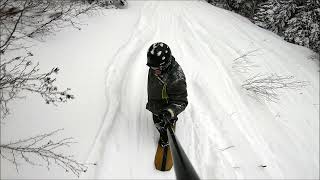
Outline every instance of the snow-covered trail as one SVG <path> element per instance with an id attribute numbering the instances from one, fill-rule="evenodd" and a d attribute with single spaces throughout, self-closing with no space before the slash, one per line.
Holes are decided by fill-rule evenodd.
<path id="1" fill-rule="evenodd" d="M 151 114 L 145 108 L 147 97 L 146 87 L 147 79 L 146 50 L 153 42 L 162 41 L 168 44 L 177 60 L 184 70 L 187 78 L 189 104 L 186 110 L 179 117 L 176 134 L 201 178 L 209 179 L 215 178 L 318 178 L 319 158 L 318 136 L 319 132 L 319 78 L 315 62 L 308 60 L 303 52 L 308 50 L 303 48 L 288 44 L 273 34 L 255 26 L 244 18 L 232 13 L 198 1 L 147 1 L 140 11 L 140 17 L 128 42 L 121 47 L 107 65 L 105 78 L 107 107 L 102 124 L 98 133 L 88 160 L 97 161 L 98 165 L 84 176 L 98 178 L 128 178 L 132 179 L 175 178 L 173 170 L 166 173 L 157 172 L 154 168 L 153 161 L 158 135 L 153 125 Z M 271 103 L 259 102 L 247 96 L 244 91 L 240 88 L 242 81 L 255 73 L 278 73 L 282 75 L 293 75 L 302 80 L 310 81 L 310 85 L 306 89 L 299 91 L 287 91 L 279 103 Z M 232 69 L 233 60 L 245 53 L 257 49 L 259 50 L 249 59 L 260 67 L 252 68 L 251 73 L 240 73 Z M 267 168 L 259 167 L 266 164 Z"/>

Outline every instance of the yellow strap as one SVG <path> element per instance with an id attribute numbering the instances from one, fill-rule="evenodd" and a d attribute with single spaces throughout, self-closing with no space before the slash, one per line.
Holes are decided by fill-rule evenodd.
<path id="1" fill-rule="evenodd" d="M 168 97 L 169 99 L 167 92 L 167 85 L 165 82 L 164 85 L 162 89 L 162 99 L 165 99 L 166 101 L 167 104 L 168 102 Z"/>
<path id="2" fill-rule="evenodd" d="M 166 83 L 157 75 L 155 75 L 159 81 L 163 84 L 162 91 L 162 99 L 165 99 L 166 101 L 167 104 L 168 102 L 168 97 L 169 99 L 167 92 L 167 83 Z"/>

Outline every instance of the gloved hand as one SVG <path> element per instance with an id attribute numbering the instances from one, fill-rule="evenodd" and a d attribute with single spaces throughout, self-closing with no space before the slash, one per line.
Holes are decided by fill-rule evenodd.
<path id="1" fill-rule="evenodd" d="M 166 130 L 169 125 L 173 127 L 177 119 L 178 118 L 172 118 L 171 113 L 167 110 L 162 110 L 158 115 L 158 117 L 160 121 L 156 123 L 155 124 L 156 128 L 158 129 L 161 134 L 166 134 Z"/>
<path id="2" fill-rule="evenodd" d="M 162 110 L 158 115 L 160 120 L 166 124 L 167 122 L 172 123 L 170 122 L 172 117 L 171 118 L 171 113 L 167 110 Z"/>

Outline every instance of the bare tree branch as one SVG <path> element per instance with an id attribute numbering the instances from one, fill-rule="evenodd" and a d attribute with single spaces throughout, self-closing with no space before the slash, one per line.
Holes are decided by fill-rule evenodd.
<path id="1" fill-rule="evenodd" d="M 39 63 L 33 65 L 31 60 L 27 59 L 33 55 L 30 53 L 25 57 L 17 57 L 5 62 L 0 63 L 0 106 L 1 120 L 5 119 L 9 112 L 8 102 L 20 97 L 21 92 L 29 92 L 38 94 L 44 99 L 47 104 L 52 104 L 57 105 L 57 103 L 66 102 L 71 99 L 75 99 L 73 95 L 69 93 L 70 89 L 69 88 L 65 90 L 61 91 L 53 83 L 57 80 L 53 76 L 59 72 L 59 68 L 56 67 L 51 69 L 48 73 L 39 73 Z"/>
<path id="2" fill-rule="evenodd" d="M 1 35 L 0 42 L 0 50 L 3 54 L 7 50 L 9 50 L 28 38 L 33 38 L 40 39 L 47 34 L 52 33 L 64 27 L 71 25 L 79 29 L 78 25 L 76 24 L 80 24 L 77 19 L 82 14 L 90 15 L 90 13 L 93 13 L 100 9 L 98 4 L 96 3 L 87 4 L 80 1 L 71 1 L 73 0 L 61 1 L 55 0 L 51 1 L 29 0 L 7 0 L 3 3 L 1 3 L 0 22 L 1 29 L 0 31 Z"/>
<path id="3" fill-rule="evenodd" d="M 231 148 L 232 148 L 236 147 L 232 145 L 225 148 L 219 150 L 223 151 L 227 150 Z"/>
<path id="4" fill-rule="evenodd" d="M 18 172 L 20 161 L 27 163 L 34 166 L 45 166 L 49 169 L 52 164 L 55 164 L 62 168 L 67 172 L 71 172 L 79 177 L 81 172 L 86 172 L 88 168 L 88 165 L 96 165 L 94 164 L 89 164 L 81 163 L 73 159 L 73 156 L 63 154 L 59 152 L 59 149 L 66 147 L 70 147 L 70 145 L 75 143 L 73 137 L 66 138 L 59 140 L 52 140 L 53 136 L 63 130 L 59 129 L 52 132 L 43 134 L 25 139 L 19 140 L 15 142 L 0 145 L 0 151 L 1 157 L 7 160 L 15 165 L 17 172 Z M 44 161 L 41 163 L 35 163 L 35 161 L 39 162 L 39 157 Z"/>
<path id="5" fill-rule="evenodd" d="M 10 111 L 8 104 L 15 99 L 22 98 L 25 93 L 34 93 L 40 95 L 47 104 L 52 104 L 57 105 L 57 103 L 66 102 L 75 97 L 69 93 L 70 89 L 60 90 L 54 83 L 56 80 L 55 76 L 59 71 L 59 67 L 53 67 L 50 71 L 43 73 L 40 72 L 39 63 L 34 63 L 31 58 L 33 54 L 27 50 L 31 46 L 29 41 L 34 39 L 40 40 L 47 35 L 67 26 L 72 26 L 79 29 L 80 22 L 77 18 L 81 15 L 89 15 L 96 12 L 100 9 L 98 2 L 94 2 L 87 4 L 85 0 L 67 0 L 63 1 L 57 0 L 1 0 L 0 3 L 0 123 L 6 118 Z M 21 140 L 6 144 L 0 144 L 0 157 L 14 164 L 18 173 L 20 163 L 23 162 L 35 166 L 46 166 L 48 170 L 54 164 L 62 168 L 67 172 L 71 172 L 79 177 L 80 173 L 87 171 L 87 165 L 74 160 L 73 156 L 69 156 L 61 153 L 61 148 L 68 147 L 74 143 L 73 138 L 66 138 L 56 141 L 51 138 L 61 130 L 56 131 Z M 27 55 L 15 56 L 16 52 L 22 53 L 20 50 L 25 50 Z"/>
<path id="6" fill-rule="evenodd" d="M 258 67 L 258 65 L 256 65 L 251 61 L 250 61 L 248 57 L 251 56 L 253 56 L 255 52 L 259 51 L 259 49 L 256 49 L 245 53 L 233 60 L 232 69 L 238 72 L 242 73 L 246 73 L 252 70 L 251 69 L 251 68 Z"/>
<path id="7" fill-rule="evenodd" d="M 249 56 L 255 52 L 259 51 L 259 49 L 254 49 L 256 50 L 249 51 L 243 54 L 237 58 L 232 61 L 238 61 L 238 60 Z"/>
<path id="8" fill-rule="evenodd" d="M 4 43 L 4 44 L 0 46 L 0 48 L 1 50 L 7 48 L 5 47 L 9 45 L 9 41 L 13 38 L 13 34 L 15 33 L 17 27 L 20 22 L 21 19 L 27 3 L 29 2 L 27 1 L 26 0 L 23 6 L 23 8 L 20 12 L 20 14 L 14 25 L 14 26 L 11 32 L 10 33 L 9 37 L 7 39 Z"/>

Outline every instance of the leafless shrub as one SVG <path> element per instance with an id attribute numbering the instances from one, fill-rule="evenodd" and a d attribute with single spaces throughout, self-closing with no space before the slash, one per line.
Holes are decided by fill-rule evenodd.
<path id="1" fill-rule="evenodd" d="M 233 60 L 232 69 L 236 71 L 237 72 L 243 73 L 247 73 L 247 72 L 251 71 L 251 68 L 258 67 L 258 65 L 256 65 L 251 61 L 250 61 L 248 57 L 250 56 L 254 56 L 254 53 L 258 51 L 260 49 L 256 49 L 245 53 L 237 58 Z"/>
<path id="2" fill-rule="evenodd" d="M 59 72 L 59 70 L 57 67 L 53 68 L 47 73 L 39 73 L 39 63 L 33 65 L 31 60 L 27 60 L 33 54 L 29 53 L 27 57 L 17 57 L 5 62 L 0 64 L 0 103 L 1 111 L 0 109 L 1 118 L 0 120 L 4 120 L 9 113 L 8 103 L 14 99 L 21 98 L 21 92 L 29 92 L 39 94 L 44 99 L 47 104 L 51 103 L 55 105 L 60 102 L 65 102 L 70 99 L 74 99 L 74 96 L 68 93 L 70 89 L 67 89 L 62 91 L 58 89 L 59 88 L 53 84 L 57 80 L 53 76 Z"/>
<path id="3" fill-rule="evenodd" d="M 38 63 L 34 63 L 30 58 L 33 54 L 29 51 L 27 55 L 8 58 L 7 54 L 15 54 L 15 52 L 20 52 L 29 49 L 25 43 L 31 39 L 35 39 L 40 40 L 45 36 L 67 26 L 71 25 L 79 29 L 80 22 L 76 19 L 82 14 L 89 14 L 98 10 L 99 6 L 94 2 L 89 4 L 82 0 L 69 0 L 63 1 L 55 0 L 51 1 L 47 0 L 2 0 L 0 4 L 0 52 L 1 56 L 0 61 L 0 109 L 1 121 L 9 114 L 8 102 L 19 97 L 18 95 L 23 91 L 27 91 L 40 94 L 48 105 L 50 103 L 65 102 L 69 99 L 73 99 L 72 95 L 68 93 L 69 89 L 62 91 L 52 84 L 57 80 L 51 76 L 55 75 L 60 70 L 56 67 L 46 73 L 39 73 Z"/>
<path id="4" fill-rule="evenodd" d="M 90 15 L 98 11 L 100 7 L 96 2 L 86 3 L 88 1 L 82 0 L 1 0 L 0 3 L 0 109 L 0 122 L 6 118 L 10 111 L 8 103 L 17 98 L 21 98 L 28 93 L 34 93 L 39 95 L 44 99 L 47 104 L 51 104 L 58 105 L 56 103 L 65 102 L 75 97 L 69 93 L 70 89 L 60 90 L 54 83 L 56 80 L 54 76 L 59 72 L 59 68 L 55 67 L 46 73 L 41 73 L 39 67 L 39 63 L 34 63 L 32 59 L 33 54 L 28 50 L 28 46 L 32 46 L 31 40 L 42 40 L 46 35 L 51 34 L 67 26 L 72 26 L 80 30 L 81 22 L 77 19 L 81 15 Z M 87 169 L 86 164 L 79 163 L 70 156 L 65 155 L 55 150 L 61 147 L 68 147 L 73 143 L 71 138 L 63 139 L 55 142 L 47 139 L 51 137 L 60 130 L 50 133 L 41 135 L 7 144 L 0 144 L 0 150 L 1 157 L 8 160 L 17 166 L 19 165 L 18 158 L 19 158 L 32 165 L 40 165 L 37 159 L 31 160 L 32 157 L 40 157 L 46 162 L 48 169 L 53 163 L 79 176 L 80 172 L 85 172 Z M 15 54 L 25 54 L 20 56 Z"/>
<path id="5" fill-rule="evenodd" d="M 19 172 L 19 165 L 23 162 L 27 163 L 33 166 L 45 166 L 49 170 L 51 165 L 55 164 L 62 168 L 67 172 L 71 172 L 79 177 L 81 172 L 86 172 L 89 164 L 86 164 L 75 161 L 72 156 L 66 155 L 60 152 L 62 147 L 70 147 L 70 145 L 75 143 L 73 138 L 71 137 L 58 140 L 51 140 L 54 138 L 53 136 L 60 132 L 63 129 L 59 129 L 59 130 L 25 139 L 20 140 L 6 144 L 0 144 L 0 153 L 1 157 L 9 161 L 15 165 L 17 172 Z"/>
<path id="6" fill-rule="evenodd" d="M 289 89 L 298 90 L 308 85 L 308 81 L 298 81 L 294 80 L 294 76 L 280 76 L 276 74 L 266 75 L 262 75 L 258 74 L 244 81 L 242 85 L 242 88 L 246 89 L 249 93 L 255 97 L 259 98 L 263 98 L 269 101 L 271 101 L 275 102 L 279 100 L 279 91 L 285 89 Z"/>
<path id="7" fill-rule="evenodd" d="M 0 2 L 0 25 L 1 27 L 0 50 L 3 54 L 7 50 L 20 48 L 24 47 L 23 40 L 30 38 L 40 39 L 47 34 L 52 33 L 64 27 L 72 25 L 74 27 L 80 29 L 80 24 L 77 19 L 80 14 L 88 14 L 96 11 L 99 7 L 96 3 L 88 4 L 78 1 L 63 1 L 55 0 L 51 1 L 47 0 L 4 0 Z"/>

